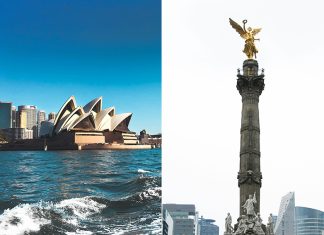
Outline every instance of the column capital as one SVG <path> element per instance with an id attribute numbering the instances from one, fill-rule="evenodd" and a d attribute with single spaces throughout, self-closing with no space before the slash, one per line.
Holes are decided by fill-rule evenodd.
<path id="1" fill-rule="evenodd" d="M 240 70 L 238 70 L 237 78 L 237 86 L 236 86 L 243 99 L 246 98 L 258 98 L 261 94 L 264 88 L 264 70 L 262 69 L 261 73 L 259 73 L 258 64 L 257 60 L 249 59 L 243 62 L 243 74 L 240 74 Z"/>

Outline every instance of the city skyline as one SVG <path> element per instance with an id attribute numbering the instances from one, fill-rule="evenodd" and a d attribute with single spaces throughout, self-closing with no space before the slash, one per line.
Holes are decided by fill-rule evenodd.
<path id="1" fill-rule="evenodd" d="M 134 113 L 131 129 L 137 132 L 145 128 L 151 133 L 161 133 L 161 22 L 160 1 L 151 2 L 147 0 L 118 2 L 102 1 L 93 2 L 83 1 L 60 1 L 41 3 L 37 1 L 24 2 L 13 1 L 0 4 L 2 11 L 0 18 L 0 28 L 4 36 L 0 38 L 0 85 L 9 89 L 2 89 L 0 99 L 4 101 L 11 101 L 16 106 L 23 104 L 32 104 L 42 108 L 47 112 L 58 112 L 62 102 L 72 95 L 79 97 L 80 104 L 86 104 L 87 100 L 102 96 L 112 106 L 118 107 L 118 112 L 129 110 Z"/>
<path id="2" fill-rule="evenodd" d="M 47 109 L 41 108 L 40 109 L 37 105 L 25 104 L 15 105 L 13 102 L 9 101 L 0 100 L 0 103 L 10 103 L 12 104 L 12 108 L 18 108 L 20 106 L 32 106 L 36 108 L 37 116 L 39 112 L 45 112 L 45 120 L 49 120 L 48 115 L 53 113 L 55 114 L 60 110 L 55 111 L 51 110 L 53 111 L 47 111 Z M 138 133 L 144 129 L 147 130 L 147 128 L 144 128 L 140 130 L 135 133 Z M 158 132 L 156 133 L 149 133 L 152 134 L 159 134 L 162 132 Z M 35 120 L 38 122 L 38 116 Z M 85 105 L 80 105 L 82 106 L 84 106 Z M 79 105 L 81 104 L 77 103 Z M 39 122 L 38 124 L 40 124 Z M 118 110 L 118 107 L 117 108 Z"/>

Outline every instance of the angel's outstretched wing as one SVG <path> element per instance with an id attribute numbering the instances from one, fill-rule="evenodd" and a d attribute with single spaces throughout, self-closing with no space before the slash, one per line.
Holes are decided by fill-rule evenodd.
<path id="1" fill-rule="evenodd" d="M 241 26 L 230 18 L 229 17 L 229 21 L 232 27 L 239 33 L 241 37 L 245 39 L 246 32 L 245 32 Z"/>
<path id="2" fill-rule="evenodd" d="M 254 36 L 261 31 L 261 28 L 255 28 L 257 29 L 254 29 L 253 28 L 252 33 Z"/>

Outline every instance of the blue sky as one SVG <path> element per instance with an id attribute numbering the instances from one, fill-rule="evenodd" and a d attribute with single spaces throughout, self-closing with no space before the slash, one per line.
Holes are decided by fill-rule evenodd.
<path id="1" fill-rule="evenodd" d="M 103 96 L 103 108 L 115 105 L 117 113 L 132 112 L 133 116 L 130 125 L 130 129 L 137 132 L 144 128 L 151 133 L 161 132 L 161 0 L 107 0 L 97 1 L 71 0 L 41 1 L 31 1 L 9 1 L 0 3 L 0 101 L 12 101 L 14 105 L 31 104 L 48 112 L 57 112 L 62 104 L 69 96 L 75 95 L 78 105 L 84 105 L 93 98 Z"/>

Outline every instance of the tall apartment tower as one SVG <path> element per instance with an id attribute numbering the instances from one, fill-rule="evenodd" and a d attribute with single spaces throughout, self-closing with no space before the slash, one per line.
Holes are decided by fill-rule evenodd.
<path id="1" fill-rule="evenodd" d="M 198 235 L 198 213 L 195 209 L 195 205 L 187 204 L 163 204 L 163 235 L 178 235 L 182 234 L 191 235 Z"/>
<path id="2" fill-rule="evenodd" d="M 12 126 L 12 103 L 10 102 L 0 102 L 0 129 L 11 128 Z"/>
<path id="3" fill-rule="evenodd" d="M 15 106 L 12 106 L 12 128 L 16 128 L 17 126 L 17 111 Z"/>
<path id="4" fill-rule="evenodd" d="M 215 220 L 211 219 L 206 219 L 202 217 L 200 217 L 198 223 L 198 235 L 219 235 L 219 227 L 215 224 Z"/>
<path id="5" fill-rule="evenodd" d="M 41 110 L 40 109 L 37 113 L 37 136 L 35 137 L 39 138 L 40 136 L 41 123 L 46 120 L 46 115 L 45 111 Z"/>
<path id="6" fill-rule="evenodd" d="M 37 128 L 37 107 L 32 105 L 20 105 L 22 106 L 18 106 L 18 111 L 21 112 L 26 112 L 27 118 L 26 128 L 30 130 L 33 130 L 33 137 L 36 138 L 38 133 Z"/>
<path id="7" fill-rule="evenodd" d="M 48 120 L 52 120 L 53 119 L 54 120 L 56 115 L 54 114 L 56 113 L 52 112 L 48 114 Z"/>
<path id="8" fill-rule="evenodd" d="M 295 224 L 294 226 L 295 220 L 295 197 L 294 192 L 289 192 L 288 194 L 283 197 L 281 201 L 278 215 L 274 230 L 275 235 L 295 235 Z"/>
<path id="9" fill-rule="evenodd" d="M 45 111 L 41 110 L 39 110 L 37 114 L 37 124 L 40 125 L 42 121 L 45 121 L 46 119 L 46 115 Z"/>
<path id="10" fill-rule="evenodd" d="M 16 111 L 16 127 L 19 128 L 27 128 L 27 112 L 24 110 L 18 111 L 20 110 Z"/>

